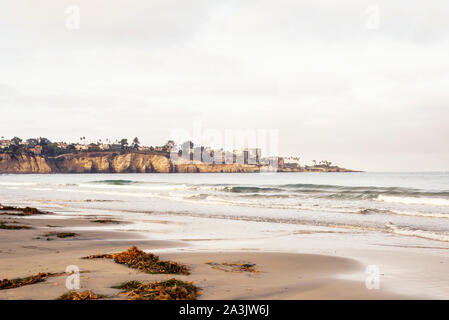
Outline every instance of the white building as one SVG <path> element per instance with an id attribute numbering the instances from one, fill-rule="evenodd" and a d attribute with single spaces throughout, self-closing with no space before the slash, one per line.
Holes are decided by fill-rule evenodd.
<path id="1" fill-rule="evenodd" d="M 283 160 L 284 167 L 289 168 L 299 168 L 300 166 L 300 157 L 284 157 Z"/>
<path id="2" fill-rule="evenodd" d="M 75 146 L 75 150 L 79 151 L 88 150 L 89 147 L 86 145 L 76 144 Z"/>
<path id="3" fill-rule="evenodd" d="M 12 141 L 10 140 L 0 140 L 0 148 L 8 148 L 12 143 Z"/>

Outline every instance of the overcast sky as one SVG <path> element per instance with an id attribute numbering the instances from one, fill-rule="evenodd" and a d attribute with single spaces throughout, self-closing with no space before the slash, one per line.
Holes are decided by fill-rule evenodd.
<path id="1" fill-rule="evenodd" d="M 139 137 L 143 144 L 162 145 L 174 129 L 192 130 L 194 122 L 200 122 L 204 129 L 279 129 L 280 155 L 300 155 L 305 161 L 327 159 L 339 165 L 355 169 L 379 171 L 448 171 L 449 167 L 449 6 L 448 0 L 412 1 L 317 0 L 313 1 L 222 0 L 51 0 L 33 1 L 16 0 L 0 2 L 0 136 L 46 137 L 52 140 L 79 141 L 79 137 L 110 139 Z M 73 22 L 77 12 L 67 7 L 77 5 L 80 11 L 80 29 Z"/>

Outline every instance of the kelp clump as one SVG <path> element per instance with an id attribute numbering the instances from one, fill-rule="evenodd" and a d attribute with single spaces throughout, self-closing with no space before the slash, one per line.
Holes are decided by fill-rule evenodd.
<path id="1" fill-rule="evenodd" d="M 44 234 L 45 237 L 54 237 L 63 238 L 74 237 L 78 236 L 78 234 L 71 232 L 52 232 Z"/>
<path id="2" fill-rule="evenodd" d="M 95 223 L 108 224 L 119 224 L 122 222 L 110 219 L 99 219 L 95 220 L 90 220 Z"/>
<path id="3" fill-rule="evenodd" d="M 75 291 L 71 291 L 59 297 L 58 300 L 97 300 L 102 298 L 103 296 L 94 293 L 90 290 L 86 290 L 88 291 L 79 292 Z"/>
<path id="4" fill-rule="evenodd" d="M 41 214 L 46 214 L 46 213 L 35 208 L 29 207 L 22 208 L 18 207 L 8 206 L 0 206 L 0 211 L 2 211 L 2 215 L 6 215 L 25 216 Z"/>
<path id="5" fill-rule="evenodd" d="M 159 256 L 139 250 L 137 247 L 134 246 L 129 249 L 120 253 L 92 255 L 85 257 L 87 259 L 95 259 L 100 258 L 113 259 L 117 263 L 126 265 L 131 268 L 140 270 L 147 273 L 156 274 L 183 274 L 187 275 L 190 274 L 186 266 L 177 262 L 160 260 Z"/>
<path id="6" fill-rule="evenodd" d="M 175 279 L 170 279 L 165 281 L 146 283 L 135 281 L 129 281 L 113 288 L 125 290 L 121 293 L 125 295 L 131 300 L 194 300 L 201 295 L 200 288 L 196 287 L 192 282 L 186 282 Z"/>
<path id="7" fill-rule="evenodd" d="M 18 225 L 16 221 L 4 222 L 6 221 L 0 221 L 0 229 L 13 230 L 30 229 L 32 228 L 30 226 L 22 225 Z"/>
<path id="8" fill-rule="evenodd" d="M 46 279 L 50 277 L 54 277 L 62 275 L 64 273 L 39 273 L 36 275 L 34 275 L 22 278 L 18 278 L 10 280 L 11 279 L 6 279 L 0 280 L 0 290 L 9 289 L 20 287 L 37 283 L 45 281 Z"/>
<path id="9" fill-rule="evenodd" d="M 248 263 L 243 264 L 231 263 L 224 262 L 224 263 L 207 262 L 206 264 L 210 265 L 212 268 L 220 270 L 227 272 L 249 272 L 254 273 L 259 271 L 255 268 L 256 264 Z"/>

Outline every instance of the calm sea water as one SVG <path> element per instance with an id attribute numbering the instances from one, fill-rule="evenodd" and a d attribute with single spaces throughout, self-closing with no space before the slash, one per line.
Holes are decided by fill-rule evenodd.
<path id="1" fill-rule="evenodd" d="M 449 173 L 278 173 L 269 175 L 255 174 L 69 174 L 47 175 L 0 175 L 0 204 L 24 204 L 47 208 L 60 213 L 91 209 L 115 212 L 164 212 L 174 215 L 195 217 L 200 219 L 209 217 L 245 221 L 256 221 L 338 227 L 350 229 L 377 231 L 407 237 L 418 237 L 445 242 L 449 241 Z"/>

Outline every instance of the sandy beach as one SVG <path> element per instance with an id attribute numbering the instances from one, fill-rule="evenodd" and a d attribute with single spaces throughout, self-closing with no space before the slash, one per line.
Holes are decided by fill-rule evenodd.
<path id="1" fill-rule="evenodd" d="M 178 252 L 170 252 L 170 248 L 188 248 L 188 243 L 183 241 L 168 241 L 146 240 L 137 233 L 131 232 L 91 231 L 76 232 L 80 235 L 73 238 L 47 240 L 43 235 L 48 232 L 58 232 L 93 225 L 92 217 L 67 219 L 51 219 L 41 216 L 37 219 L 33 217 L 3 217 L 1 221 L 31 226 L 30 230 L 0 230 L 0 262 L 1 278 L 13 278 L 29 276 L 43 272 L 64 272 L 69 265 L 77 265 L 80 270 L 80 290 L 91 290 L 98 294 L 106 295 L 111 299 L 126 299 L 116 294 L 120 291 L 111 287 L 130 280 L 164 280 L 168 278 L 175 278 L 192 282 L 202 289 L 201 299 L 404 299 L 414 297 L 395 294 L 386 290 L 368 290 L 363 282 L 340 278 L 342 274 L 349 275 L 364 272 L 366 266 L 354 259 L 327 255 L 266 252 Z M 80 258 L 93 254 L 121 252 L 131 246 L 136 246 L 145 251 L 157 251 L 161 258 L 181 262 L 187 265 L 191 271 L 191 275 L 156 275 L 143 273 L 105 259 L 88 260 Z M 68 291 L 65 285 L 67 274 L 50 278 L 43 282 L 12 289 L 0 290 L 0 299 L 55 299 Z M 257 273 L 223 271 L 212 267 L 206 262 L 249 263 L 256 264 Z"/>
<path id="2" fill-rule="evenodd" d="M 112 287 L 127 281 L 156 281 L 167 280 L 167 274 L 147 274 L 117 263 L 110 259 L 81 259 L 90 255 L 120 253 L 134 246 L 147 253 L 155 253 L 163 261 L 173 260 L 187 266 L 191 274 L 175 274 L 168 277 L 191 282 L 202 289 L 201 299 L 443 299 L 449 298 L 447 209 L 444 196 L 445 175 L 402 175 L 402 187 L 394 188 L 396 196 L 387 198 L 392 189 L 381 185 L 395 185 L 398 175 L 380 174 L 279 174 L 273 176 L 244 174 L 114 175 L 3 175 L 0 180 L 0 203 L 4 206 L 36 208 L 48 214 L 10 215 L 1 210 L 0 222 L 8 227 L 0 229 L 0 279 L 22 278 L 42 273 L 64 273 L 68 266 L 77 266 L 80 271 L 80 291 L 91 290 L 110 299 L 127 299 Z M 44 282 L 0 291 L 0 299 L 55 299 L 68 291 L 65 284 L 68 273 L 46 278 Z M 235 272 L 229 265 L 255 265 L 257 272 Z M 54 233 L 76 233 L 75 237 L 58 238 Z M 23 225 L 30 229 L 10 229 Z M 292 179 L 304 182 L 300 184 L 292 183 Z M 378 186 L 369 186 L 377 181 Z"/>
<path id="3" fill-rule="evenodd" d="M 34 311 L 57 300 L 182 300 L 183 309 L 170 308 L 181 320 L 213 315 L 189 311 L 186 300 L 199 305 L 215 304 L 210 300 L 236 300 L 243 310 L 215 314 L 223 319 L 261 315 L 260 306 L 280 305 L 278 309 L 302 316 L 301 304 L 309 304 L 318 316 L 324 308 L 295 300 L 411 300 L 413 307 L 430 312 L 416 300 L 449 300 L 449 97 L 447 93 L 449 68 L 449 1 L 179 1 L 49 1 L 0 1 L 0 43 L 3 38 L 0 63 L 0 300 L 11 306 L 17 300 L 47 300 L 30 309 Z M 106 308 L 130 318 L 133 308 L 114 308 L 123 301 L 104 302 L 115 306 Z M 375 313 L 364 303 L 362 313 L 343 305 L 344 316 Z M 144 304 L 143 316 L 155 317 L 153 310 Z M 416 310 L 400 304 L 398 315 Z M 256 299 L 256 310 L 240 301 Z M 390 312 L 378 306 L 379 318 Z M 81 317 L 92 314 L 79 310 Z"/>

